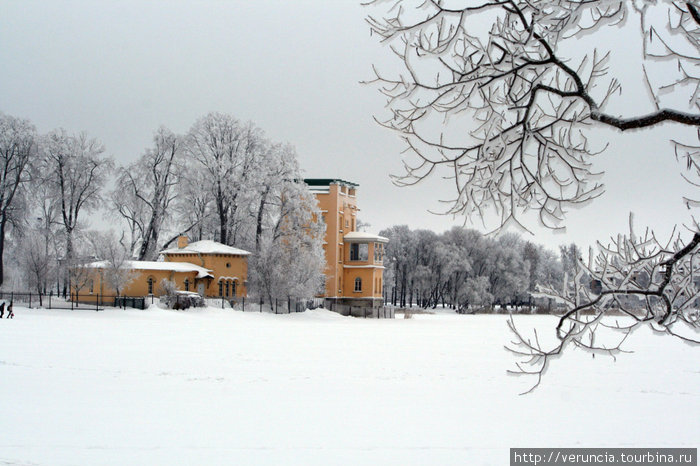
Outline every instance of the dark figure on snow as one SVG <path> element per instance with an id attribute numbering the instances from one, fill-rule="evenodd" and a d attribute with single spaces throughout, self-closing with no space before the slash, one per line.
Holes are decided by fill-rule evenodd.
<path id="1" fill-rule="evenodd" d="M 4 300 L 0 306 L 0 320 L 3 317 L 5 309 L 5 303 Z"/>
<path id="2" fill-rule="evenodd" d="M 10 319 L 14 317 L 14 314 L 12 309 L 13 305 L 12 302 L 8 305 L 7 309 L 8 315 L 7 314 L 7 319 Z"/>

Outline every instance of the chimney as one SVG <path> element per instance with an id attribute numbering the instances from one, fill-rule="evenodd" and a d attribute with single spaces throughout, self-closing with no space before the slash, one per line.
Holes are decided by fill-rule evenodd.
<path id="1" fill-rule="evenodd" d="M 188 237 L 184 235 L 182 235 L 178 237 L 177 241 L 177 245 L 179 249 L 181 249 L 187 247 L 188 243 Z"/>

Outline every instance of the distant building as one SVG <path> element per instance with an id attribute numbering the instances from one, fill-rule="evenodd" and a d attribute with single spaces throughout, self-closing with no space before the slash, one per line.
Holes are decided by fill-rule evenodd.
<path id="1" fill-rule="evenodd" d="M 327 307 L 336 310 L 346 309 L 351 306 L 376 308 L 383 306 L 383 281 L 385 245 L 389 239 L 376 235 L 357 231 L 357 216 L 358 210 L 356 198 L 357 184 L 338 179 L 304 179 L 306 183 L 317 198 L 326 228 L 324 243 L 324 249 L 326 260 L 326 282 L 324 295 Z"/>
<path id="2" fill-rule="evenodd" d="M 124 296 L 140 296 L 157 295 L 160 282 L 164 279 L 173 281 L 179 290 L 196 292 L 205 297 L 214 297 L 235 298 L 247 296 L 247 264 L 249 252 L 212 241 L 206 240 L 189 243 L 187 237 L 181 235 L 178 239 L 177 247 L 161 251 L 164 261 L 126 261 L 127 269 L 131 271 L 132 277 L 120 294 Z M 97 295 L 108 296 L 117 293 L 105 282 L 104 275 L 110 265 L 105 261 L 95 261 L 85 266 L 89 274 L 78 290 L 76 283 L 72 284 L 72 293 L 79 293 L 79 301 L 88 301 L 96 299 Z"/>

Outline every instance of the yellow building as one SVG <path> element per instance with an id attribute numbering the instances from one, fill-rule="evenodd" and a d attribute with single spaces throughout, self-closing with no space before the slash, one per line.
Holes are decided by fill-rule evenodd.
<path id="1" fill-rule="evenodd" d="M 196 292 L 205 297 L 216 297 L 235 298 L 247 296 L 247 260 L 250 253 L 246 251 L 209 240 L 188 243 L 187 237 L 180 236 L 176 248 L 168 249 L 160 252 L 164 261 L 126 261 L 127 268 L 130 272 L 130 280 L 120 292 L 121 296 L 141 296 L 158 295 L 160 282 L 164 279 L 173 281 L 179 290 Z M 79 301 L 90 301 L 91 297 L 115 295 L 116 291 L 107 284 L 104 276 L 109 267 L 105 260 L 87 264 L 88 274 L 84 280 L 74 280 L 72 291 L 79 294 Z"/>
<path id="2" fill-rule="evenodd" d="M 379 307 L 383 305 L 383 272 L 384 248 L 389 239 L 379 236 L 357 231 L 357 215 L 358 211 L 356 193 L 358 184 L 336 179 L 304 179 L 306 183 L 317 198 L 326 228 L 324 243 L 324 249 L 326 260 L 326 283 L 324 296 L 331 308 L 335 305 Z"/>

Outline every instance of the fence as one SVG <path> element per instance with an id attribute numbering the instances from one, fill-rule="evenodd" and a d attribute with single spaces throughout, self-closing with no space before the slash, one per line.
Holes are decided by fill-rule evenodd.
<path id="1" fill-rule="evenodd" d="M 323 298 L 304 299 L 290 298 L 274 298 L 270 299 L 255 297 L 244 297 L 230 300 L 226 303 L 224 303 L 225 298 L 210 298 L 207 303 L 212 306 L 211 301 L 220 300 L 222 309 L 228 306 L 234 309 L 245 312 L 265 312 L 277 314 L 286 314 L 302 312 L 308 309 L 315 309 L 323 306 Z"/>
<path id="2" fill-rule="evenodd" d="M 31 308 L 60 309 L 68 310 L 85 309 L 99 311 L 109 307 L 145 309 L 150 305 L 159 302 L 159 298 L 153 295 L 143 296 L 128 296 L 106 295 L 95 293 L 72 293 L 68 295 L 62 295 L 51 292 L 47 293 L 17 292 L 0 292 L 0 300 L 11 302 L 16 306 Z M 206 305 L 226 309 L 231 309 L 246 312 L 266 312 L 280 314 L 294 313 L 317 308 L 323 305 L 323 298 L 305 299 L 282 298 L 274 299 L 270 303 L 268 299 L 238 297 L 240 298 L 210 297 L 204 299 Z"/>
<path id="3" fill-rule="evenodd" d="M 97 311 L 102 310 L 107 306 L 112 307 L 145 309 L 150 303 L 154 301 L 153 297 L 135 296 L 125 296 L 94 294 L 87 293 L 83 294 L 72 293 L 68 295 L 56 294 L 52 292 L 47 293 L 17 292 L 0 292 L 0 300 L 11 302 L 16 306 L 31 308 L 60 309 L 68 310 L 81 309 L 88 309 Z"/>
<path id="4" fill-rule="evenodd" d="M 0 299 L 21 307 L 70 310 L 79 309 L 101 311 L 108 307 L 145 309 L 150 305 L 160 302 L 159 297 L 153 295 L 143 296 L 129 296 L 105 295 L 97 293 L 73 293 L 64 296 L 51 292 L 47 293 L 19 292 L 0 292 Z M 203 299 L 207 306 L 229 309 L 245 312 L 262 312 L 278 314 L 287 314 L 303 312 L 308 309 L 315 309 L 324 306 L 324 298 L 303 299 L 293 298 L 278 298 L 242 297 L 235 298 L 219 297 L 208 297 Z M 394 310 L 392 306 L 370 307 L 331 304 L 331 310 L 344 315 L 369 318 L 394 318 Z"/>

